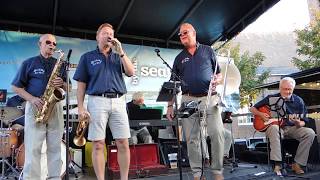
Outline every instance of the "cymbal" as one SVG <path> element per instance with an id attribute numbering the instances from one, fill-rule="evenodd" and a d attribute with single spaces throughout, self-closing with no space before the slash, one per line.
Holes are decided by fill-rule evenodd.
<path id="1" fill-rule="evenodd" d="M 18 117 L 23 115 L 23 111 L 22 111 L 19 109 L 15 107 L 0 107 L 0 120 L 4 120 L 3 121 L 5 124 L 9 124 L 10 121 L 15 119 L 18 118 Z M 2 115 L 2 111 L 3 109 L 3 113 Z"/>

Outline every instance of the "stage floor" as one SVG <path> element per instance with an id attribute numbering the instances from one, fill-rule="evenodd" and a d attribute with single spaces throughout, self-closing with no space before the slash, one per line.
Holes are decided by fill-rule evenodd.
<path id="1" fill-rule="evenodd" d="M 224 173 L 225 180 L 274 180 L 287 179 L 292 180 L 299 179 L 320 180 L 320 164 L 308 164 L 308 171 L 304 175 L 296 176 L 293 173 L 289 168 L 288 171 L 288 176 L 284 177 L 279 177 L 274 174 L 269 166 L 265 164 L 249 164 L 256 167 L 247 167 L 242 165 L 250 165 L 247 163 L 239 163 L 239 167 L 235 167 L 233 172 L 231 172 L 232 168 L 231 166 L 225 166 Z M 134 179 L 155 180 L 180 180 L 180 175 L 178 169 L 169 169 L 168 173 L 159 175 L 160 176 L 155 176 L 136 178 Z M 79 172 L 75 175 L 76 174 L 69 174 L 69 180 L 96 180 L 93 168 L 85 168 L 85 173 Z M 193 180 L 193 177 L 190 168 L 183 168 L 182 177 L 183 180 Z M 208 169 L 204 169 L 204 174 L 207 180 L 214 180 L 211 174 Z M 14 180 L 19 179 L 13 176 L 9 172 L 8 176 L 2 179 Z M 109 177 L 105 179 L 111 180 Z M 2 178 L 0 173 L 0 180 Z"/>
<path id="2" fill-rule="evenodd" d="M 308 165 L 308 171 L 304 175 L 295 176 L 290 169 L 288 169 L 288 176 L 284 177 L 279 177 L 274 174 L 269 166 L 264 164 L 263 165 L 259 164 L 250 164 L 256 166 L 256 168 L 250 167 L 242 167 L 242 165 L 249 165 L 246 163 L 240 163 L 239 166 L 234 168 L 235 169 L 231 174 L 232 166 L 225 166 L 224 174 L 225 180 L 253 180 L 257 179 L 262 180 L 267 180 L 288 179 L 292 180 L 296 179 L 300 179 L 319 180 L 320 178 L 320 164 L 314 165 Z M 136 178 L 136 179 L 155 180 L 179 180 L 180 178 L 178 169 L 173 169 L 175 170 L 170 169 L 168 173 L 157 176 L 149 177 Z M 95 180 L 96 178 L 92 168 L 86 168 L 86 174 L 78 173 L 78 179 L 72 174 L 68 175 L 70 180 Z M 185 180 L 193 180 L 193 177 L 190 168 L 183 168 L 182 179 Z M 214 180 L 211 174 L 207 168 L 204 172 L 207 180 Z M 294 176 L 296 177 L 290 177 Z"/>

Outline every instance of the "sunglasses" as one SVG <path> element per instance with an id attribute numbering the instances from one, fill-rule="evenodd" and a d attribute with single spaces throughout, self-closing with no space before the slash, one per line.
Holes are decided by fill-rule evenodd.
<path id="1" fill-rule="evenodd" d="M 46 45 L 48 45 L 52 44 L 54 46 L 58 45 L 55 43 L 57 42 L 53 42 L 49 40 L 47 40 L 45 41 Z"/>
<path id="2" fill-rule="evenodd" d="M 187 35 L 189 32 L 190 31 L 182 31 L 184 32 L 179 32 L 178 35 L 179 36 Z"/>

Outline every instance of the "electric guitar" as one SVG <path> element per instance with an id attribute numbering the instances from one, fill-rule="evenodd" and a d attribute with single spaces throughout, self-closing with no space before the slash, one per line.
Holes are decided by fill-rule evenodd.
<path id="1" fill-rule="evenodd" d="M 280 121 L 277 119 L 272 118 L 267 121 L 265 121 L 259 116 L 258 115 L 254 115 L 253 125 L 256 130 L 261 132 L 265 132 L 269 126 L 274 125 L 283 125 L 284 122 L 283 119 L 280 119 Z M 304 116 L 296 114 L 289 115 L 289 117 L 297 118 L 306 117 L 314 119 L 320 119 L 320 113 L 316 112 L 315 113 L 307 114 Z M 259 108 L 258 107 L 258 111 L 268 114 L 271 118 L 271 114 L 270 109 L 268 106 L 263 106 Z"/>

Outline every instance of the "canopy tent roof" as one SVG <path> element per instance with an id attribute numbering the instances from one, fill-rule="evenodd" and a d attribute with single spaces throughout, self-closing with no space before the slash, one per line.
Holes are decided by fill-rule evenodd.
<path id="1" fill-rule="evenodd" d="M 56 35 L 70 37 L 76 37 L 86 39 L 95 39 L 95 34 L 99 25 L 105 22 L 109 22 L 114 26 L 117 37 L 124 43 L 136 44 L 140 44 L 170 48 L 180 46 L 179 38 L 177 34 L 179 30 L 179 25 L 183 22 L 188 22 L 194 25 L 197 30 L 197 35 L 199 42 L 210 45 L 217 41 L 228 40 L 236 35 L 256 19 L 280 0 L 172 0 L 89 0 L 69 0 L 65 1 L 61 0 L 34 0 L 30 1 L 14 0 L 1 1 L 0 10 L 0 29 L 18 31 L 37 33 L 52 33 Z"/>
<path id="2" fill-rule="evenodd" d="M 290 74 L 281 76 L 281 78 L 288 77 L 292 77 L 294 80 L 295 78 L 296 84 L 298 89 L 309 89 L 320 90 L 320 67 L 315 67 L 317 68 L 313 68 L 306 70 Z M 274 89 L 279 87 L 279 82 L 281 81 L 275 81 L 277 82 L 273 82 L 260 85 L 256 87 L 257 89 L 266 88 L 270 89 Z"/>

